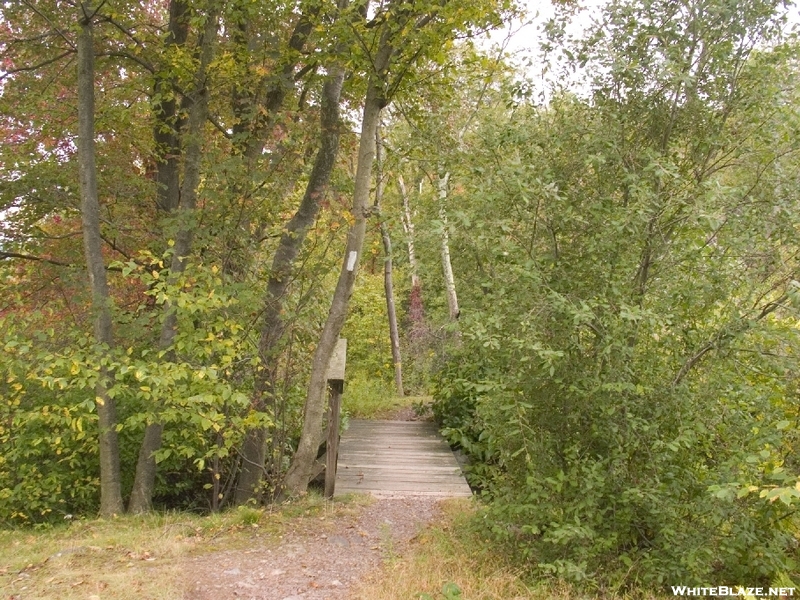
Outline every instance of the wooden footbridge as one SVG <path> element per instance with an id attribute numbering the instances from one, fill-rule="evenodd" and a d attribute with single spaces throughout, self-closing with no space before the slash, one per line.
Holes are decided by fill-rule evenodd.
<path id="1" fill-rule="evenodd" d="M 433 423 L 412 421 L 351 420 L 345 432 L 340 436 L 340 405 L 344 381 L 347 341 L 339 339 L 330 361 L 327 376 L 330 392 L 325 472 L 325 497 L 356 493 L 369 493 L 382 497 L 426 496 L 440 497 L 468 497 L 472 494 L 452 451 Z"/>
<path id="2" fill-rule="evenodd" d="M 350 493 L 369 493 L 381 497 L 426 496 L 443 497 L 467 497 L 473 495 L 452 452 L 432 422 L 351 420 L 347 430 L 342 434 L 339 446 L 334 495 L 338 496 Z"/>

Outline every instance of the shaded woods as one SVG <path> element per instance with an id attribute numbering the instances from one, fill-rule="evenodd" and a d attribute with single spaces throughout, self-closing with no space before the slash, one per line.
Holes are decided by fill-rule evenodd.
<path id="1" fill-rule="evenodd" d="M 543 31 L 547 93 L 541 95 L 498 51 L 478 51 L 470 40 L 512 16 L 513 6 L 496 0 L 453 2 L 360 1 L 79 3 L 66 14 L 61 3 L 44 1 L 6 4 L 0 20 L 0 122 L 6 142 L 0 150 L 0 521 L 13 526 L 61 521 L 66 514 L 105 515 L 170 508 L 210 510 L 304 494 L 315 475 L 325 422 L 325 370 L 338 337 L 349 338 L 348 380 L 344 409 L 364 397 L 433 393 L 433 413 L 451 443 L 470 457 L 469 482 L 480 492 L 482 533 L 532 576 L 560 578 L 607 590 L 722 581 L 790 585 L 796 570 L 797 435 L 798 277 L 797 43 L 785 30 L 782 4 L 757 0 L 728 5 L 717 0 L 613 1 L 578 39 L 567 35 L 572 6 L 561 6 Z M 559 84 L 578 78 L 577 93 Z"/>

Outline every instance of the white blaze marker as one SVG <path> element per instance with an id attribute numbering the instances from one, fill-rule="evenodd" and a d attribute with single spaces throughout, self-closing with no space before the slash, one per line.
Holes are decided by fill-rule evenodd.
<path id="1" fill-rule="evenodd" d="M 354 269 L 356 262 L 357 256 L 357 252 L 352 250 L 349 254 L 346 268 L 348 272 L 352 272 Z"/>

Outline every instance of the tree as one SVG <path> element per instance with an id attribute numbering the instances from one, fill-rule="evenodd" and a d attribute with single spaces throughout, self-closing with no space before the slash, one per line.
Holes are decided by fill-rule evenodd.
<path id="1" fill-rule="evenodd" d="M 115 400 L 108 392 L 110 374 L 107 367 L 108 351 L 114 344 L 112 329 L 111 302 L 106 276 L 100 231 L 94 136 L 94 85 L 95 81 L 94 64 L 93 24 L 97 9 L 89 3 L 80 3 L 78 16 L 80 31 L 77 41 L 79 130 L 77 139 L 82 202 L 81 207 L 84 245 L 92 296 L 92 309 L 95 314 L 94 325 L 94 335 L 98 350 L 98 371 L 96 387 L 96 403 L 99 420 L 101 499 L 100 511 L 103 516 L 109 517 L 123 512 L 116 407 Z"/>
<path id="2" fill-rule="evenodd" d="M 465 188 L 458 201 L 465 214 L 452 239 L 456 257 L 470 257 L 455 266 L 478 285 L 465 291 L 461 324 L 464 343 L 439 377 L 435 411 L 450 436 L 477 460 L 470 477 L 493 499 L 486 519 L 497 537 L 519 552 L 537 556 L 536 572 L 615 587 L 675 580 L 701 581 L 713 576 L 770 579 L 786 568 L 788 533 L 782 526 L 791 509 L 774 502 L 733 499 L 743 479 L 783 481 L 782 471 L 794 461 L 776 457 L 793 445 L 794 434 L 780 433 L 792 410 L 780 399 L 793 392 L 785 371 L 799 339 L 787 328 L 796 310 L 786 302 L 794 269 L 784 258 L 797 252 L 797 235 L 788 229 L 780 179 L 796 168 L 796 145 L 789 135 L 764 136 L 781 122 L 793 123 L 795 108 L 784 101 L 797 73 L 785 48 L 774 46 L 780 17 L 777 5 L 747 2 L 735 16 L 714 2 L 659 3 L 611 2 L 589 44 L 569 49 L 576 62 L 586 61 L 593 86 L 589 99 L 558 92 L 546 108 L 510 96 L 505 119 L 493 119 L 466 139 L 471 151 L 458 174 Z M 788 88 L 775 94 L 778 80 Z M 765 233 L 764 213 L 772 215 Z"/>
<path id="3" fill-rule="evenodd" d="M 384 186 L 383 147 L 379 127 L 376 132 L 376 184 L 374 205 L 380 220 L 380 231 L 384 255 L 384 290 L 387 308 L 387 313 L 395 381 L 395 390 L 398 396 L 404 396 L 399 329 L 394 294 L 392 245 L 388 226 L 381 210 Z M 413 248 L 413 242 L 411 242 L 410 248 Z"/>
<path id="4" fill-rule="evenodd" d="M 107 395 L 119 409 L 113 429 L 120 445 L 120 490 L 134 513 L 160 505 L 208 504 L 214 510 L 234 498 L 240 503 L 255 497 L 266 468 L 276 488 L 285 468 L 281 460 L 301 433 L 300 390 L 305 388 L 312 340 L 323 327 L 318 301 L 334 287 L 329 251 L 351 223 L 339 209 L 340 199 L 351 190 L 346 159 L 336 160 L 343 126 L 338 105 L 367 103 L 365 133 L 385 103 L 414 89 L 417 66 L 445 60 L 453 34 L 497 21 L 497 7 L 492 1 L 425 6 L 391 1 L 370 14 L 365 3 L 345 4 L 258 1 L 191 5 L 185 2 L 103 4 L 93 16 L 95 110 L 98 211 L 91 255 L 79 253 L 78 140 L 71 100 L 78 88 L 70 76 L 77 31 L 60 29 L 57 2 L 41 0 L 4 6 L 0 34 L 4 65 L 0 112 L 8 143 L 0 147 L 2 229 L 3 317 L 12 325 L 4 335 L 3 387 L 18 403 L 3 405 L 3 423 L 14 423 L 13 438 L 4 426 L 0 435 L 12 474 L 2 480 L 11 518 L 21 520 L 52 519 L 65 502 L 76 502 L 85 512 L 92 480 L 83 473 L 76 488 L 64 493 L 67 464 L 91 465 L 94 458 L 82 429 L 98 417 L 88 396 Z M 96 392 L 96 362 L 87 350 L 85 335 L 98 312 L 92 306 L 93 293 L 76 274 L 88 266 L 103 270 L 107 288 L 105 323 L 113 326 L 114 338 L 101 346 L 104 372 Z M 354 236 L 362 236 L 367 216 L 372 214 L 370 141 L 365 139 L 359 170 Z M 41 467 L 57 465 L 49 479 L 36 477 L 37 466 L 23 464 L 33 454 Z M 346 305 L 347 280 L 336 297 Z M 33 474 L 22 487 L 15 472 Z M 308 431 L 319 429 L 314 408 Z M 51 427 L 59 433 L 48 439 L 41 433 Z M 325 340 L 336 340 L 329 326 Z"/>
<path id="5" fill-rule="evenodd" d="M 375 142 L 382 109 L 387 106 L 402 83 L 407 72 L 420 57 L 438 50 L 437 45 L 460 29 L 495 21 L 495 5 L 471 4 L 415 7 L 402 2 L 390 1 L 380 7 L 371 21 L 356 29 L 362 43 L 369 39 L 372 45 L 368 63 L 367 85 L 362 114 L 357 167 L 351 212 L 352 218 L 339 277 L 327 319 L 314 354 L 309 385 L 303 412 L 303 427 L 300 439 L 284 482 L 287 493 L 294 495 L 304 492 L 312 475 L 314 462 L 320 445 L 325 401 L 325 375 L 330 358 L 346 317 L 348 304 L 354 285 L 365 233 L 373 165 L 376 151 Z"/>
<path id="6" fill-rule="evenodd" d="M 203 30 L 199 44 L 199 61 L 192 91 L 187 98 L 190 104 L 186 127 L 183 155 L 184 165 L 177 214 L 181 224 L 172 248 L 172 257 L 169 272 L 169 283 L 175 286 L 185 270 L 187 261 L 190 254 L 196 225 L 194 213 L 197 203 L 198 188 L 201 176 L 200 168 L 204 137 L 204 130 L 208 114 L 208 87 L 209 68 L 213 58 L 218 26 L 218 7 L 212 4 L 206 14 L 202 14 Z M 155 453 L 160 449 L 163 427 L 157 409 L 153 422 L 147 425 L 143 442 L 140 448 L 135 477 L 128 509 L 131 513 L 148 512 L 151 508 L 156 472 Z M 177 314 L 172 302 L 168 298 L 164 303 L 164 315 L 161 327 L 159 346 L 168 359 L 174 356 L 173 346 L 177 331 Z"/>
<path id="7" fill-rule="evenodd" d="M 252 406 L 258 411 L 263 412 L 269 400 L 275 393 L 276 368 L 278 353 L 285 331 L 283 312 L 285 298 L 295 267 L 295 263 L 308 231 L 315 221 L 333 170 L 338 153 L 341 124 L 339 114 L 339 107 L 346 70 L 337 62 L 331 66 L 323 86 L 320 116 L 320 144 L 304 194 L 298 209 L 286 225 L 280 239 L 280 243 L 274 254 L 264 303 L 265 307 L 259 338 L 259 355 L 263 368 L 257 372 Z M 258 496 L 264 465 L 267 427 L 262 425 L 249 430 L 242 451 L 244 463 L 237 491 L 236 504 L 242 504 Z M 340 10 L 347 6 L 340 2 Z"/>

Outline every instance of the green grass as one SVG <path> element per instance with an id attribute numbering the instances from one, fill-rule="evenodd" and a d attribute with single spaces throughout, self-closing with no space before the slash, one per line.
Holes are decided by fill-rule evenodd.
<path id="1" fill-rule="evenodd" d="M 426 404 L 430 401 L 430 397 L 424 396 L 396 396 L 393 387 L 380 379 L 365 379 L 357 376 L 347 382 L 342 402 L 343 409 L 350 418 L 367 419 L 384 419 L 391 418 L 401 409 L 413 407 L 417 405 Z"/>

